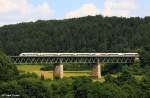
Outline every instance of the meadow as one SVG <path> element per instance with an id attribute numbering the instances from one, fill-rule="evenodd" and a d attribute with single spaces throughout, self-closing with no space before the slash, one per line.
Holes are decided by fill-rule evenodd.
<path id="1" fill-rule="evenodd" d="M 52 70 L 50 71 L 43 71 L 39 69 L 43 67 L 42 65 L 17 65 L 17 70 L 18 68 L 19 72 L 23 72 L 28 73 L 26 72 L 32 73 L 36 73 L 40 78 L 41 74 L 44 75 L 45 78 L 48 79 L 52 79 L 53 77 L 53 71 Z M 64 77 L 79 76 L 89 76 L 91 71 L 64 71 Z"/>

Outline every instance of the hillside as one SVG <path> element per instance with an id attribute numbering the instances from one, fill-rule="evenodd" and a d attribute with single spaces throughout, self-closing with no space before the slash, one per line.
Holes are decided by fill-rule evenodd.
<path id="1" fill-rule="evenodd" d="M 4 26 L 0 28 L 0 94 L 1 98 L 6 96 L 22 98 L 149 98 L 150 94 L 150 28 L 150 17 L 140 18 L 107 17 L 97 16 L 89 16 L 83 18 L 64 20 L 54 20 L 44 21 L 40 20 L 36 22 L 24 23 L 13 25 Z M 92 68 L 91 68 L 90 64 L 65 64 L 64 69 L 65 76 L 63 79 L 53 78 L 52 74 L 53 64 L 43 65 L 19 65 L 15 66 L 13 63 L 5 54 L 10 55 L 17 55 L 22 52 L 140 52 L 140 61 L 136 60 L 137 61 L 130 65 L 126 64 L 107 64 L 101 67 L 102 71 L 102 78 L 98 80 L 88 76 Z M 2 49 L 5 53 L 1 52 Z"/>
<path id="2" fill-rule="evenodd" d="M 145 47 L 149 46 L 150 40 L 150 17 L 141 18 L 137 17 L 133 18 L 113 17 L 104 17 L 99 15 L 97 16 L 90 16 L 76 19 L 56 20 L 43 21 L 41 20 L 34 22 L 15 24 L 17 25 L 11 25 L 5 26 L 0 28 L 0 48 L 5 51 L 8 55 L 17 55 L 21 53 L 22 52 L 136 52 L 145 49 L 144 46 Z"/>

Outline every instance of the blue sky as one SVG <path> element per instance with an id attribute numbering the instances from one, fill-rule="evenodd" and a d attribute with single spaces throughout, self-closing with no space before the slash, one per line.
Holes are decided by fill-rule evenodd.
<path id="1" fill-rule="evenodd" d="M 13 24 L 23 22 L 35 21 L 40 19 L 42 20 L 61 19 L 76 18 L 85 16 L 90 15 L 92 16 L 100 14 L 104 16 L 116 16 L 121 17 L 119 16 L 127 17 L 131 17 L 140 16 L 138 17 L 150 16 L 150 8 L 149 3 L 150 5 L 150 0 L 0 0 L 0 26 L 2 26 L 8 24 Z"/>
<path id="2" fill-rule="evenodd" d="M 96 8 L 102 9 L 104 5 L 103 6 L 104 0 L 31 0 L 30 2 L 36 5 L 41 4 L 39 3 L 47 2 L 50 6 L 55 11 L 55 15 L 53 16 L 54 20 L 55 18 L 59 19 L 60 17 L 60 19 L 64 18 L 64 14 L 68 12 L 70 12 L 79 8 L 83 5 L 86 4 L 94 4 L 94 5 L 98 7 Z"/>

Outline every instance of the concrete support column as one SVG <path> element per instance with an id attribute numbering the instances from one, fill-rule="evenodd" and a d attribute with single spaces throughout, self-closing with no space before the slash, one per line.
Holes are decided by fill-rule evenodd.
<path id="1" fill-rule="evenodd" d="M 94 77 L 98 79 L 102 78 L 101 77 L 101 65 L 102 64 L 98 63 L 94 65 L 93 68 L 92 73 L 92 77 Z"/>
<path id="2" fill-rule="evenodd" d="M 54 64 L 53 77 L 54 78 L 58 78 L 62 79 L 63 77 L 63 64 L 59 63 L 60 64 Z"/>

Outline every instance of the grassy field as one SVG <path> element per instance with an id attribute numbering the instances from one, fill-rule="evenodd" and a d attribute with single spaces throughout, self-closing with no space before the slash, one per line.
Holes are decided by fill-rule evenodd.
<path id="1" fill-rule="evenodd" d="M 41 71 L 40 68 L 44 66 L 38 65 L 18 65 L 17 67 L 20 72 L 29 72 L 33 73 L 31 72 L 36 73 L 40 78 L 41 74 L 45 75 L 43 76 L 48 79 L 49 78 L 53 78 L 53 71 Z M 79 76 L 89 76 L 90 72 L 91 71 L 64 71 L 64 77 Z"/>

